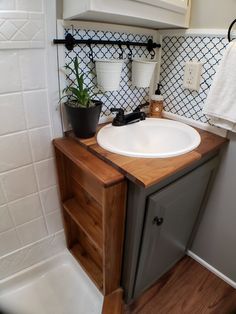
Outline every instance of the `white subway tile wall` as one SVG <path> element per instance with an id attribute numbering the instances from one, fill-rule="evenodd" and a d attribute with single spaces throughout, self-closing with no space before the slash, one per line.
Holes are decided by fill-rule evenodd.
<path id="1" fill-rule="evenodd" d="M 47 236 L 48 234 L 45 222 L 45 220 L 41 217 L 37 219 L 29 222 L 25 224 L 21 225 L 16 228 L 18 234 L 22 245 L 26 245 L 39 240 Z"/>
<path id="2" fill-rule="evenodd" d="M 0 165 L 0 172 L 2 172 L 20 167 L 21 166 L 27 165 L 31 163 L 32 161 L 31 153 L 30 149 L 29 138 L 27 132 L 23 132 L 21 133 L 14 133 L 9 135 L 5 135 L 0 137 L 0 150 L 1 154 Z"/>
<path id="3" fill-rule="evenodd" d="M 52 213 L 46 216 L 48 218 L 46 219 L 48 228 L 50 234 L 53 234 L 61 230 L 62 228 L 62 220 L 61 213 L 60 211 L 56 211 Z"/>
<path id="4" fill-rule="evenodd" d="M 0 50 L 0 73 L 1 77 L 0 82 L 0 94 L 4 94 L 14 92 L 21 91 L 21 86 L 22 88 L 20 73 L 19 60 L 18 53 L 15 51 L 4 50 Z"/>
<path id="5" fill-rule="evenodd" d="M 32 11 L 42 11 L 42 1 L 38 0 L 16 0 L 16 8 L 17 10 Z"/>
<path id="6" fill-rule="evenodd" d="M 51 131 L 50 127 L 44 127 L 42 128 L 34 129 L 30 131 L 30 139 L 32 147 L 33 160 L 36 161 L 47 159 L 53 156 L 53 154 L 51 142 L 52 138 L 51 137 Z"/>
<path id="7" fill-rule="evenodd" d="M 11 215 L 16 226 L 18 226 L 25 223 L 40 217 L 42 216 L 42 207 L 38 193 L 34 194 L 32 194 L 28 196 L 13 202 L 8 203 L 8 205 Z"/>
<path id="8" fill-rule="evenodd" d="M 0 232 L 3 232 L 8 230 L 14 228 L 14 225 L 8 209 L 7 205 L 2 205 L 4 206 L 0 206 Z"/>
<path id="9" fill-rule="evenodd" d="M 7 202 L 4 191 L 3 190 L 2 183 L 0 179 L 0 205 L 5 204 Z"/>
<path id="10" fill-rule="evenodd" d="M 51 160 L 46 160 L 39 162 L 35 164 L 36 170 L 36 172 L 38 179 L 39 188 L 40 190 L 45 189 L 51 186 L 56 184 L 56 174 L 55 163 L 53 159 L 49 159 Z"/>
<path id="11" fill-rule="evenodd" d="M 41 49 L 26 49 L 28 50 L 23 50 L 19 52 L 19 62 L 20 66 L 21 76 L 22 89 L 26 91 L 29 90 L 35 90 L 44 89 L 46 86 L 46 75 L 45 68 L 46 70 L 45 55 L 45 50 Z"/>
<path id="12" fill-rule="evenodd" d="M 47 214 L 54 211 L 60 209 L 59 196 L 58 190 L 56 186 L 47 189 L 40 192 L 43 206 L 45 213 Z"/>
<path id="13" fill-rule="evenodd" d="M 22 271 L 25 267 L 29 267 L 43 260 L 60 252 L 64 249 L 65 244 L 64 243 L 64 233 L 61 231 L 49 237 L 44 238 L 41 240 L 36 242 L 29 246 L 26 246 L 21 249 L 16 250 L 0 259 L 0 279 L 3 279 L 9 276 L 18 271 Z M 11 240 L 14 245 L 14 232 L 12 233 L 8 233 L 4 240 Z M 15 243 L 15 247 L 20 246 L 18 238 L 15 238 L 16 242 Z M 0 238 L 0 248 L 4 249 L 4 241 L 2 244 Z"/>
<path id="14" fill-rule="evenodd" d="M 64 248 L 64 237 L 57 186 L 56 172 L 52 146 L 52 124 L 49 111 L 47 80 L 45 37 L 45 0 L 0 0 L 0 156 L 0 279 L 12 274 L 39 261 Z"/>
<path id="15" fill-rule="evenodd" d="M 19 92 L 15 94 L 1 95 L 0 98 L 0 135 L 8 134 L 14 132 L 26 130 L 26 121 L 24 111 L 24 107 L 22 95 Z"/>
<path id="16" fill-rule="evenodd" d="M 15 8 L 15 0 L 1 0 L 0 3 L 0 10 L 14 10 Z"/>
<path id="17" fill-rule="evenodd" d="M 6 196 L 8 201 L 13 201 L 23 197 L 34 193 L 37 192 L 37 185 L 35 173 L 33 165 L 28 165 L 30 166 L 21 167 L 11 171 L 3 173 L 1 176 L 3 184 L 3 189 L 5 190 Z M 18 154 L 21 154 L 21 151 L 19 151 Z"/>
<path id="18" fill-rule="evenodd" d="M 47 98 L 47 93 L 44 89 L 43 91 L 39 91 L 27 92 L 23 93 L 24 104 L 25 106 L 26 119 L 28 128 L 30 129 L 39 127 L 49 125 L 49 114 Z"/>
<path id="19" fill-rule="evenodd" d="M 21 247 L 21 244 L 19 238 L 15 229 L 11 229 L 11 230 L 1 233 L 0 240 L 0 255 L 2 256 L 7 254 L 11 252 L 13 252 Z"/>

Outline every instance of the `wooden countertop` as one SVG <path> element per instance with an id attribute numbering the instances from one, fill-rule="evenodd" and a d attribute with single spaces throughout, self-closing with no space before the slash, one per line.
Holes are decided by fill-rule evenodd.
<path id="1" fill-rule="evenodd" d="M 134 182 L 141 185 L 146 188 L 161 181 L 174 174 L 195 163 L 207 155 L 215 151 L 218 151 L 228 141 L 227 139 L 206 131 L 198 129 L 196 129 L 199 133 L 201 137 L 201 144 L 194 150 L 186 154 L 180 156 L 168 158 L 140 158 L 128 157 L 112 153 L 102 148 L 97 144 L 96 137 L 88 139 L 80 139 L 75 137 L 72 132 L 68 132 L 67 136 L 71 137 L 88 150 L 117 169 L 129 179 Z"/>

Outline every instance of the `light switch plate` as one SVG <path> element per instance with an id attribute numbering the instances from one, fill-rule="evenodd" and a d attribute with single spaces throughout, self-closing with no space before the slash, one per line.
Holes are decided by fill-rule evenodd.
<path id="1" fill-rule="evenodd" d="M 183 87 L 187 89 L 198 91 L 199 91 L 200 87 L 201 72 L 202 68 L 202 64 L 201 62 L 193 61 L 188 61 L 190 62 L 186 62 L 185 67 L 184 78 L 183 83 Z"/>

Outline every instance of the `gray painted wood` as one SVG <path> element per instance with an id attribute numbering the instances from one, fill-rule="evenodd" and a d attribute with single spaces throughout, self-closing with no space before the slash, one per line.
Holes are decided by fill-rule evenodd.
<path id="1" fill-rule="evenodd" d="M 132 299 L 137 266 L 139 255 L 142 233 L 145 210 L 146 196 L 145 194 L 146 190 L 139 186 L 129 181 L 128 188 L 128 194 L 127 209 L 125 238 L 124 247 L 124 258 L 122 270 L 122 282 L 121 286 L 124 288 L 125 294 L 124 293 L 125 301 L 127 302 Z"/>
<path id="2" fill-rule="evenodd" d="M 130 181 L 129 180 L 128 187 L 127 214 L 126 219 L 126 225 L 124 249 L 121 286 L 124 288 L 124 298 L 126 303 L 129 303 L 134 297 L 134 288 L 136 279 L 141 247 L 142 241 L 144 224 L 145 220 L 146 210 L 146 204 L 149 196 L 166 187 L 171 183 L 175 182 L 189 173 L 205 164 L 217 156 L 218 152 L 214 152 L 198 161 L 194 164 L 171 176 L 157 184 L 145 189 L 138 185 Z"/>
<path id="3" fill-rule="evenodd" d="M 147 213 L 146 217 L 142 242 L 141 252 L 134 293 L 134 297 L 138 296 L 139 294 L 155 282 L 179 260 L 184 256 L 191 233 L 203 200 L 206 189 L 216 162 L 212 161 L 200 167 L 159 191 L 150 196 L 148 200 Z M 158 226 L 155 222 L 155 217 L 163 218 L 163 223 Z"/>

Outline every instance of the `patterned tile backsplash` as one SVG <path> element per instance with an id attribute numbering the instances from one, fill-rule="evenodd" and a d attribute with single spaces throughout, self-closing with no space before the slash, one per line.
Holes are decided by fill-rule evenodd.
<path id="1" fill-rule="evenodd" d="M 149 96 L 149 89 L 141 88 L 135 88 L 131 86 L 131 62 L 128 58 L 129 52 L 128 47 L 122 46 L 123 50 L 124 65 L 123 67 L 121 81 L 119 90 L 112 92 L 106 92 L 105 96 L 98 95 L 100 96 L 96 97 L 104 102 L 101 117 L 110 116 L 110 112 L 109 108 L 114 107 L 122 107 L 127 111 L 131 111 L 141 104 L 147 101 Z M 95 39 L 110 40 L 133 41 L 142 42 L 146 43 L 153 36 L 146 36 L 148 35 L 126 33 L 80 29 L 74 27 L 73 32 L 75 39 Z M 89 57 L 90 51 L 88 45 L 77 45 L 72 52 L 65 50 L 65 58 L 66 64 L 71 64 L 72 60 L 77 56 L 80 62 L 80 66 L 83 72 L 85 72 L 85 83 L 90 87 L 96 87 L 95 63 L 91 61 Z M 117 46 L 103 45 L 92 45 L 93 56 L 94 60 L 103 58 L 108 59 L 118 59 L 121 52 L 120 48 Z M 132 47 L 132 58 L 146 58 L 151 59 L 151 56 L 146 47 Z M 72 84 L 74 77 L 70 72 L 66 78 L 68 84 Z M 65 28 L 65 35 L 72 32 L 72 29 Z"/>
<path id="2" fill-rule="evenodd" d="M 162 91 L 165 103 L 164 108 L 165 111 L 182 116 L 186 118 L 190 118 L 198 122 L 210 124 L 209 119 L 201 112 L 218 65 L 228 43 L 227 39 L 221 36 L 201 35 L 185 34 L 187 35 L 163 35 L 162 51 L 161 74 L 160 81 L 163 86 Z M 186 62 L 194 59 L 202 63 L 202 72 L 200 88 L 199 92 L 195 91 L 191 91 L 183 88 L 183 83 L 184 67 Z"/>

